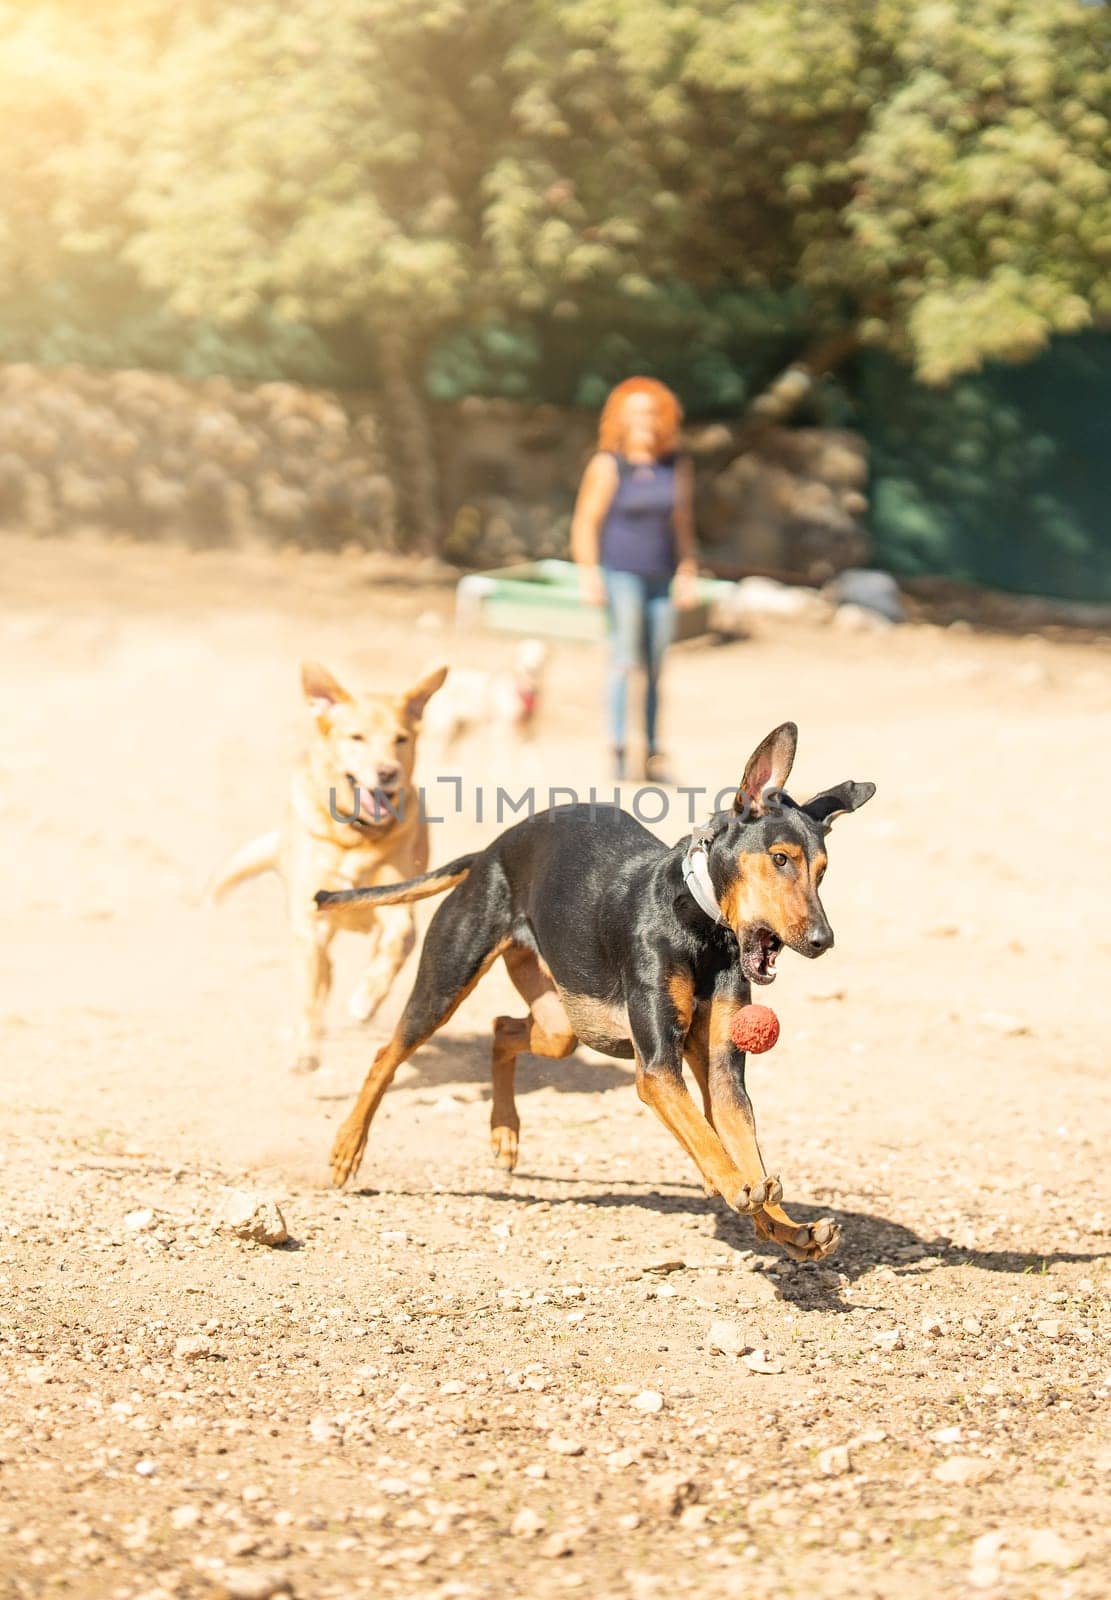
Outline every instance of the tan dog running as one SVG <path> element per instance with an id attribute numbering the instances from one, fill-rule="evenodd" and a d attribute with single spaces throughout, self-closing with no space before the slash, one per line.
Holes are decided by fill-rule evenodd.
<path id="1" fill-rule="evenodd" d="M 314 735 L 294 775 L 285 826 L 244 845 L 223 867 L 210 886 L 210 897 L 217 901 L 238 883 L 272 869 L 283 877 L 302 993 L 294 1070 L 308 1073 L 319 1066 L 324 1013 L 332 982 L 331 940 L 340 928 L 367 934 L 372 942 L 369 966 L 348 1007 L 357 1021 L 371 1019 L 414 945 L 416 923 L 408 905 L 356 908 L 339 920 L 319 917 L 312 897 L 322 888 L 338 890 L 400 883 L 424 871 L 428 860 L 427 826 L 413 778 L 417 734 L 425 704 L 446 679 L 447 667 L 438 667 L 402 695 L 348 693 L 323 666 L 308 662 L 302 666 L 302 687 L 314 718 Z"/>

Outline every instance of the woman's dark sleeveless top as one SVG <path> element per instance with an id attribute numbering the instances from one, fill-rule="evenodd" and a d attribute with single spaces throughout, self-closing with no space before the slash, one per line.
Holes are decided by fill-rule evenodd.
<path id="1" fill-rule="evenodd" d="M 649 464 L 634 464 L 617 454 L 613 457 L 618 469 L 618 485 L 601 527 L 601 563 L 604 568 L 655 578 L 669 578 L 674 575 L 677 565 L 673 519 L 676 499 L 676 458 L 668 457 Z"/>

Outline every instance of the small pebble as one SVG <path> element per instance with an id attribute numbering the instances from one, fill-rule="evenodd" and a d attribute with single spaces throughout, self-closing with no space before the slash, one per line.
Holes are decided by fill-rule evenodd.
<path id="1" fill-rule="evenodd" d="M 183 1335 L 176 1340 L 174 1348 L 174 1355 L 176 1359 L 187 1361 L 195 1361 L 209 1358 L 215 1353 L 211 1341 L 201 1335 Z"/>
<path id="2" fill-rule="evenodd" d="M 630 1403 L 633 1408 L 645 1414 L 657 1414 L 664 1409 L 664 1397 L 660 1392 L 653 1390 L 644 1390 L 635 1396 Z"/>
<path id="3" fill-rule="evenodd" d="M 660 1517 L 675 1517 L 685 1507 L 695 1502 L 698 1497 L 698 1486 L 690 1476 L 675 1470 L 647 1475 L 641 1489 L 641 1499 L 645 1509 Z"/>
<path id="4" fill-rule="evenodd" d="M 1029 1530 L 1027 1535 L 1026 1554 L 1030 1564 L 1056 1567 L 1065 1570 L 1080 1564 L 1081 1556 L 1077 1550 L 1052 1529 Z"/>
<path id="5" fill-rule="evenodd" d="M 751 1371 L 755 1373 L 770 1375 L 782 1373 L 784 1369 L 784 1365 L 781 1359 L 770 1354 L 766 1349 L 755 1349 L 742 1357 L 744 1365 Z"/>
<path id="6" fill-rule="evenodd" d="M 510 1523 L 510 1533 L 516 1537 L 533 1537 L 543 1532 L 546 1524 L 543 1518 L 530 1508 L 525 1507 L 518 1511 Z"/>
<path id="7" fill-rule="evenodd" d="M 686 1506 L 679 1515 L 678 1522 L 681 1527 L 688 1530 L 696 1530 L 702 1528 L 710 1515 L 710 1508 L 702 1504 L 694 1504 Z"/>
<path id="8" fill-rule="evenodd" d="M 273 1596 L 290 1593 L 288 1583 L 279 1575 L 271 1571 L 242 1568 L 227 1568 L 220 1576 L 220 1593 L 228 1600 L 270 1600 Z"/>
<path id="9" fill-rule="evenodd" d="M 824 1476 L 831 1477 L 842 1476 L 852 1471 L 852 1461 L 848 1445 L 835 1445 L 820 1451 L 817 1458 L 818 1469 Z"/>
<path id="10" fill-rule="evenodd" d="M 962 1456 L 952 1456 L 938 1464 L 933 1471 L 933 1476 L 936 1481 L 948 1485 L 965 1486 L 983 1481 L 992 1476 L 995 1470 L 994 1464 L 981 1458 Z"/>
<path id="11" fill-rule="evenodd" d="M 1010 1014 L 991 1011 L 982 1012 L 978 1019 L 982 1026 L 1005 1037 L 1018 1037 L 1029 1034 L 1031 1028 L 1020 1017 Z"/>
<path id="12" fill-rule="evenodd" d="M 735 1357 L 739 1356 L 751 1347 L 740 1324 L 727 1320 L 716 1320 L 711 1323 L 707 1340 L 708 1349 Z"/>
<path id="13" fill-rule="evenodd" d="M 283 1215 L 275 1202 L 254 1192 L 235 1190 L 226 1199 L 221 1207 L 218 1220 L 219 1226 L 241 1238 L 273 1247 L 288 1241 L 289 1235 Z"/>

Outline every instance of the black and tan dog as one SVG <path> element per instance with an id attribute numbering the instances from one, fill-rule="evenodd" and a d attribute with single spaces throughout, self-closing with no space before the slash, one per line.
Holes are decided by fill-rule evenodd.
<path id="1" fill-rule="evenodd" d="M 836 1248 L 840 1229 L 829 1219 L 799 1225 L 780 1208 L 781 1183 L 765 1172 L 745 1083 L 745 1056 L 730 1039 L 733 1017 L 750 999 L 750 984 L 771 984 L 783 945 L 812 959 L 831 947 L 834 937 L 817 893 L 826 865 L 825 839 L 834 816 L 857 809 L 875 793 L 874 784 L 845 782 L 799 806 L 782 791 L 795 755 L 797 729 L 788 722 L 768 736 L 751 756 L 731 811 L 716 814 L 707 827 L 669 850 L 629 815 L 615 808 L 580 805 L 542 813 L 505 831 L 488 848 L 398 887 L 317 894 L 323 912 L 351 901 L 395 904 L 454 889 L 429 925 L 412 993 L 392 1038 L 378 1053 L 352 1111 L 338 1133 L 332 1153 L 332 1181 L 342 1185 L 359 1166 L 373 1116 L 399 1065 L 437 1031 L 499 955 L 529 1009 L 526 1018 L 499 1017 L 494 1021 L 492 1139 L 497 1163 L 510 1170 L 516 1165 L 519 1125 L 513 1090 L 517 1054 L 566 1058 L 579 1040 L 614 1057 L 635 1058 L 637 1089 L 693 1159 L 707 1187 L 798 1260 L 818 1260 Z M 699 1111 L 682 1080 L 684 1057 L 700 1087 L 704 1111 Z"/>

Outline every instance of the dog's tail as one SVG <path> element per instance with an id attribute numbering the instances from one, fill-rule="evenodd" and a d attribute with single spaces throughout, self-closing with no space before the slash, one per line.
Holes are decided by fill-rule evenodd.
<path id="1" fill-rule="evenodd" d="M 204 892 L 204 900 L 212 904 L 218 903 L 230 890 L 245 880 L 277 868 L 281 837 L 281 831 L 276 829 L 247 843 L 229 859 L 209 881 Z"/>
<path id="2" fill-rule="evenodd" d="M 318 891 L 314 898 L 318 910 L 326 912 L 353 903 L 388 905 L 408 903 L 440 894 L 454 887 L 466 877 L 479 852 L 473 852 L 449 863 L 444 867 L 398 884 L 338 891 Z"/>

